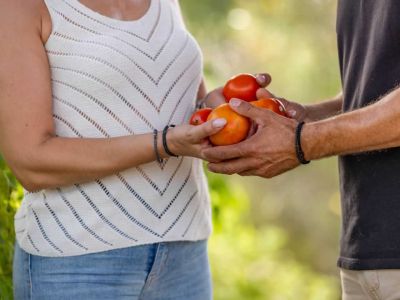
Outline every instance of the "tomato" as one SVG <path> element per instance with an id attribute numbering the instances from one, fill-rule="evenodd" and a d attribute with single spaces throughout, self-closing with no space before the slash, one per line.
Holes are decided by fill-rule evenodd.
<path id="1" fill-rule="evenodd" d="M 286 113 L 284 105 L 277 99 L 271 98 L 267 98 L 269 99 L 262 99 L 255 101 L 251 102 L 252 105 L 262 108 L 270 110 L 282 116 L 287 117 L 288 117 Z"/>
<path id="2" fill-rule="evenodd" d="M 208 117 L 208 120 L 212 120 L 220 118 L 226 119 L 227 123 L 223 129 L 216 134 L 209 137 L 212 144 L 218 146 L 235 144 L 244 140 L 247 136 L 250 129 L 251 124 L 249 119 L 236 113 L 230 108 L 229 104 L 222 104 L 213 110 Z"/>
<path id="3" fill-rule="evenodd" d="M 191 125 L 200 125 L 206 122 L 209 115 L 212 111 L 212 109 L 210 108 L 205 108 L 203 109 L 197 110 L 191 117 L 189 123 Z"/>
<path id="4" fill-rule="evenodd" d="M 252 101 L 257 100 L 256 93 L 260 87 L 254 75 L 248 74 L 240 74 L 231 78 L 225 85 L 223 90 L 223 94 L 227 103 L 233 98 L 237 98 L 248 102 Z"/>

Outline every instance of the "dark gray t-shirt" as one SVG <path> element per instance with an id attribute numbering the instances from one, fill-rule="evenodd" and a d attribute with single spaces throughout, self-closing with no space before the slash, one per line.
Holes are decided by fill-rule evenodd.
<path id="1" fill-rule="evenodd" d="M 339 160 L 343 213 L 341 245 L 341 253 L 338 262 L 338 266 L 347 269 L 363 270 L 374 269 L 400 269 L 400 147 L 388 150 L 342 156 Z M 340 63 L 344 95 L 344 111 L 349 111 L 363 107 L 376 101 L 399 85 L 400 81 L 400 0 L 339 0 L 337 30 Z"/>

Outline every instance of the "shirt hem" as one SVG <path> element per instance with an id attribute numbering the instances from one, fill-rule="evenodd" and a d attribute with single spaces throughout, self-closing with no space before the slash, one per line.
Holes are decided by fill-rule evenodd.
<path id="1" fill-rule="evenodd" d="M 16 241 L 19 247 L 27 253 L 35 256 L 46 257 L 68 257 L 79 256 L 110 251 L 115 250 L 132 247 L 139 246 L 154 244 L 166 243 L 173 242 L 196 242 L 206 240 L 211 236 L 212 230 L 212 226 L 209 229 L 201 234 L 198 234 L 192 237 L 183 238 L 180 236 L 172 237 L 165 239 L 154 239 L 141 242 L 121 244 L 106 248 L 99 248 L 87 251 L 71 252 L 67 252 L 60 254 L 53 252 L 43 251 L 39 252 L 33 251 L 23 242 L 24 240 L 17 237 Z"/>
<path id="2" fill-rule="evenodd" d="M 349 258 L 343 257 L 339 257 L 337 262 L 337 266 L 342 269 L 363 271 L 364 270 L 372 270 L 393 269 L 400 269 L 400 258 L 387 258 L 365 259 Z"/>

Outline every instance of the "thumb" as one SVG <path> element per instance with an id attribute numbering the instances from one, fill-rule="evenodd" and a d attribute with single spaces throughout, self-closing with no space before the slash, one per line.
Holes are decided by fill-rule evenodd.
<path id="1" fill-rule="evenodd" d="M 257 81 L 260 86 L 264 88 L 270 84 L 272 80 L 271 76 L 269 74 L 265 73 L 260 73 L 255 75 Z"/>
<path id="2" fill-rule="evenodd" d="M 253 120 L 257 123 L 259 124 L 263 124 L 267 115 L 268 115 L 269 111 L 264 109 L 259 108 L 253 105 L 252 105 L 248 102 L 233 98 L 229 103 L 231 108 L 236 112 L 241 115 L 249 118 Z"/>
<path id="3" fill-rule="evenodd" d="M 195 141 L 200 141 L 218 132 L 223 129 L 227 122 L 226 119 L 221 118 L 217 118 L 219 119 L 210 120 L 200 125 L 192 127 L 192 136 Z"/>

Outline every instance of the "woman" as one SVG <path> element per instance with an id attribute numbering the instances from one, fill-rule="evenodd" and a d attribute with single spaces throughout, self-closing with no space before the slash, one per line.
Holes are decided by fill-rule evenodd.
<path id="1" fill-rule="evenodd" d="M 200 299 L 211 299 L 211 287 L 206 245 L 211 228 L 208 192 L 200 161 L 202 149 L 208 146 L 203 139 L 224 127 L 225 120 L 221 119 L 196 127 L 183 125 L 172 128 L 167 125 L 185 123 L 195 106 L 195 100 L 206 96 L 202 83 L 202 61 L 199 47 L 183 25 L 177 2 L 172 0 L 127 0 L 123 1 L 89 0 L 5 0 L 0 3 L 0 146 L 4 157 L 24 188 L 25 198 L 15 218 L 17 241 L 14 265 L 15 299 Z"/>

